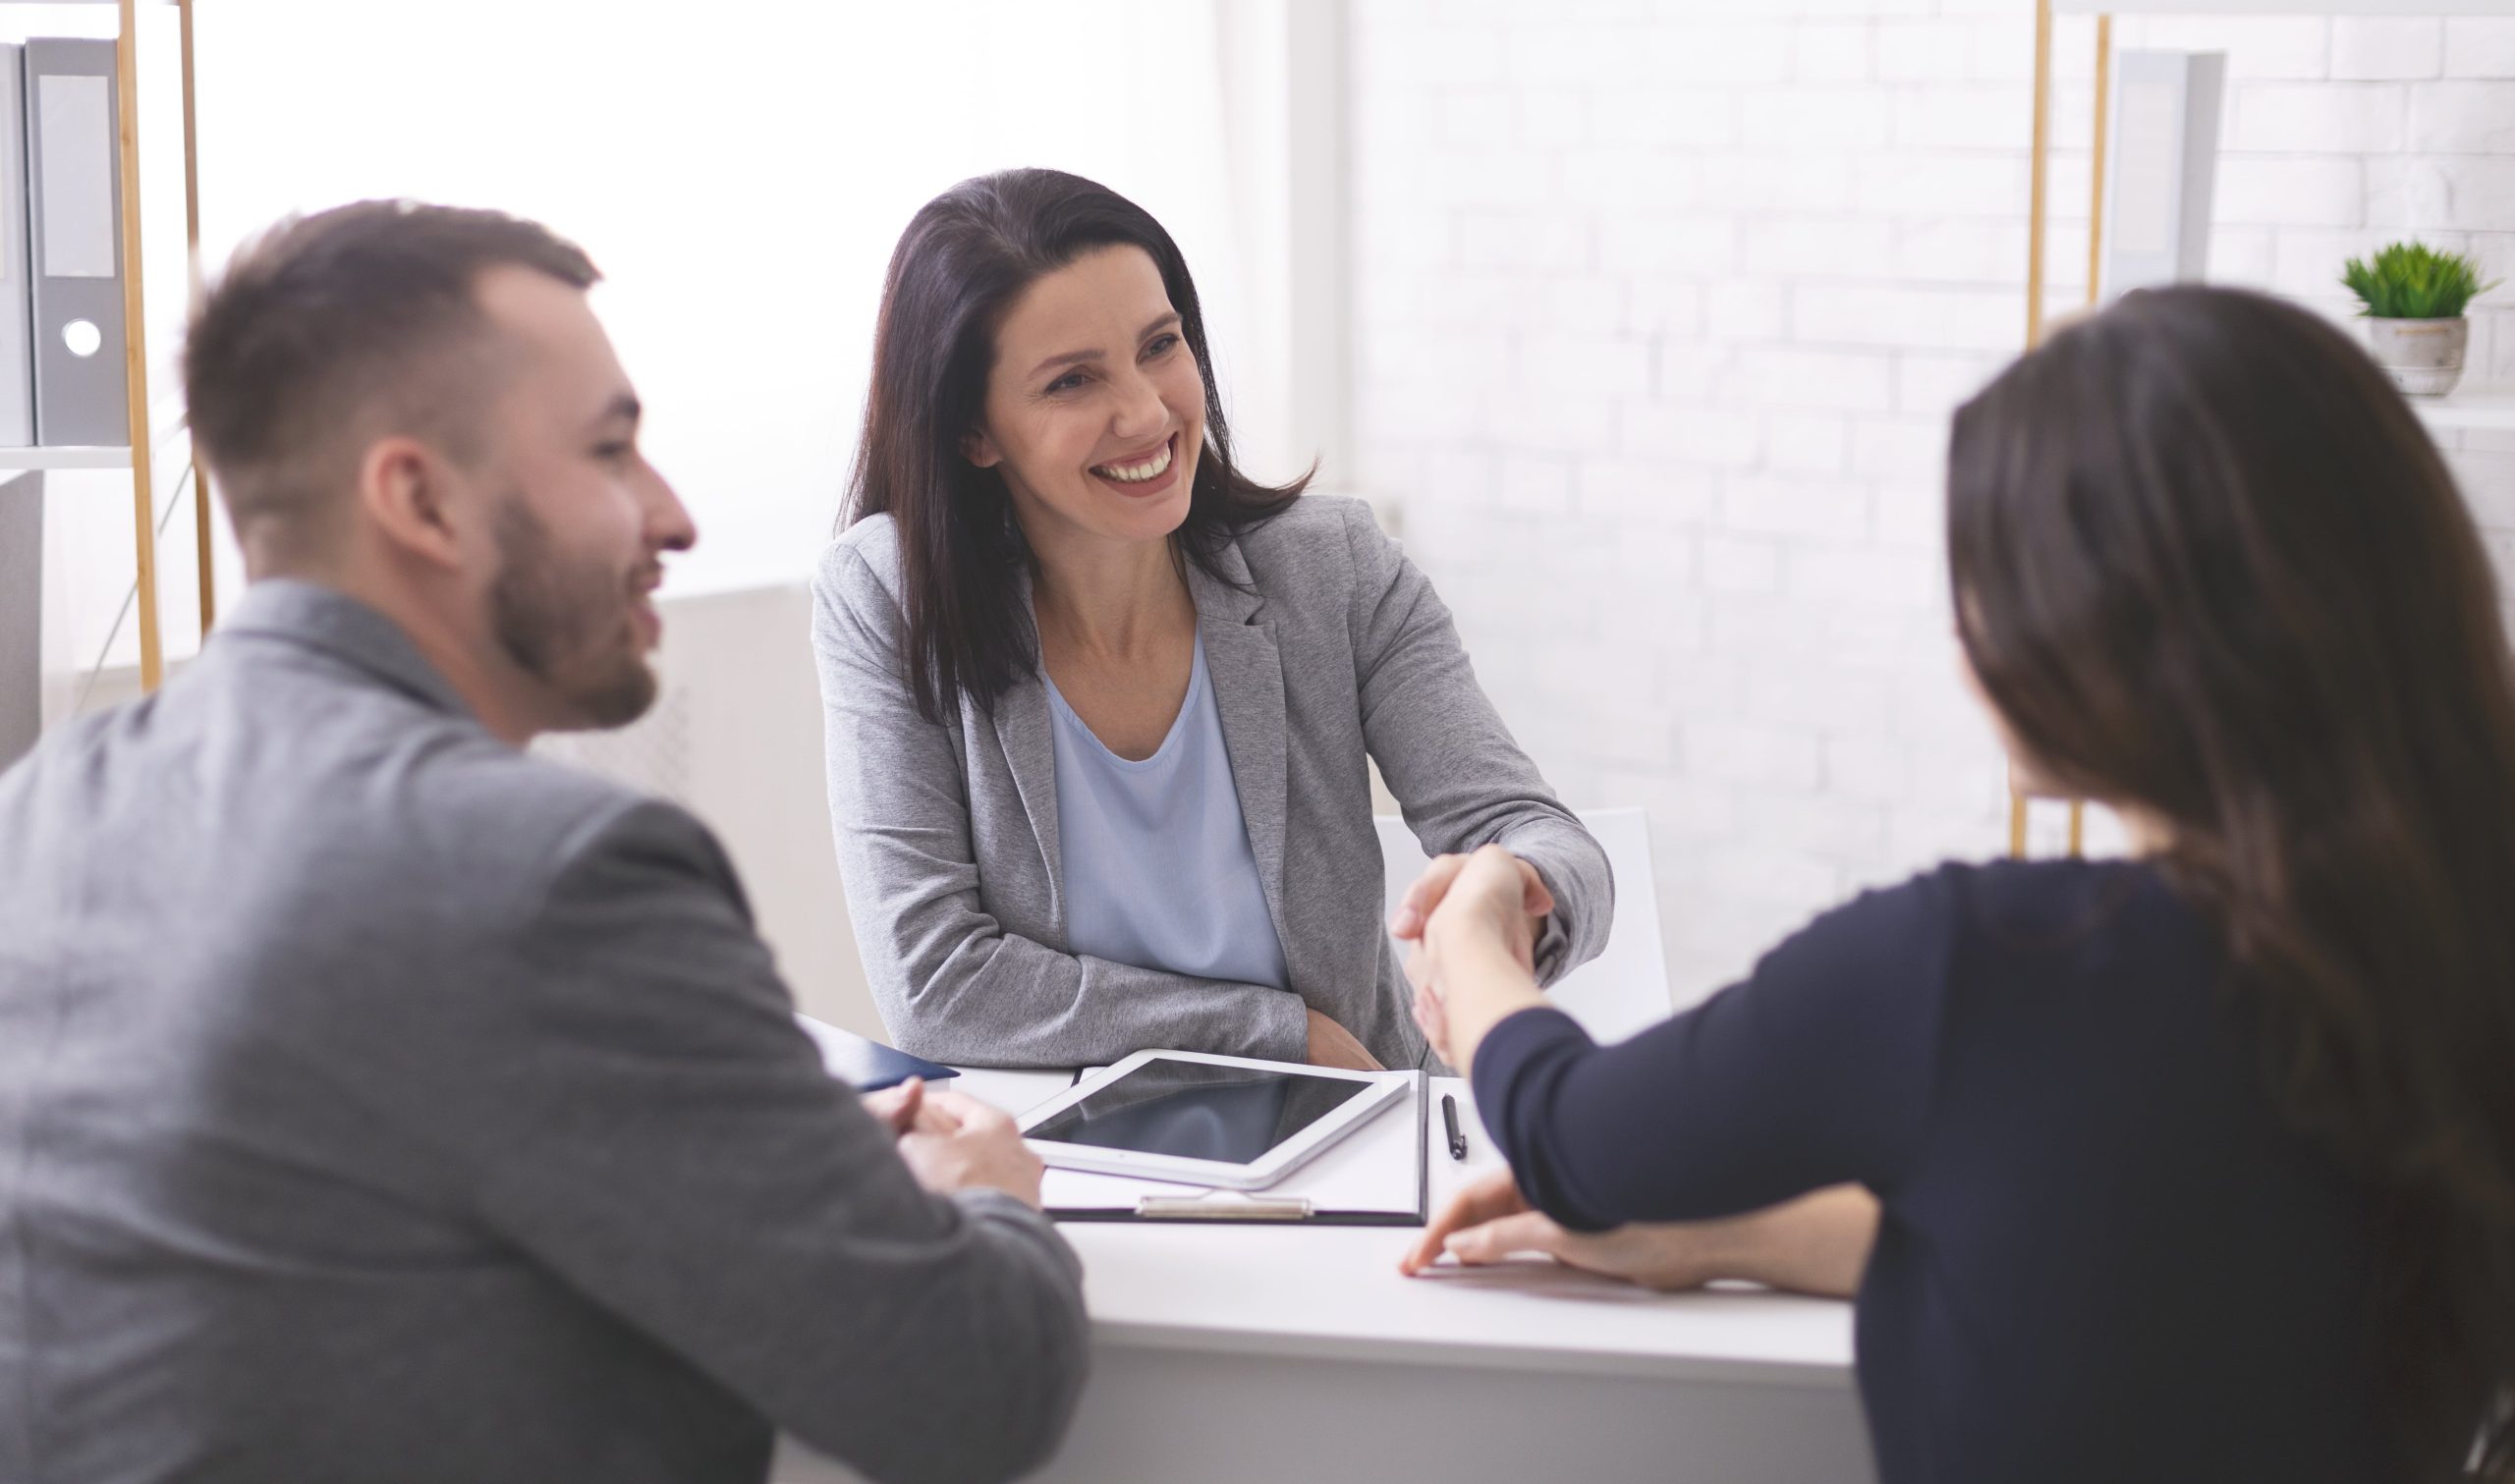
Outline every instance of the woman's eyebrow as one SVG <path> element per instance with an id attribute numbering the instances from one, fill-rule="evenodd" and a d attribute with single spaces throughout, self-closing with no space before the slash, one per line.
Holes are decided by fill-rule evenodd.
<path id="1" fill-rule="evenodd" d="M 1105 359 L 1105 352 L 1095 349 L 1066 353 L 1045 358 L 1036 365 L 1031 374 L 1034 376 L 1053 368 L 1073 364 Z"/>
<path id="2" fill-rule="evenodd" d="M 1096 349 L 1065 353 L 1045 358 L 1036 364 L 1031 374 L 1035 376 L 1052 368 L 1105 359 L 1105 352 Z M 1146 325 L 1139 334 L 1139 340 L 1164 328 L 1174 326 L 1180 322 L 1181 315 L 1174 309 L 1165 312 Z"/>

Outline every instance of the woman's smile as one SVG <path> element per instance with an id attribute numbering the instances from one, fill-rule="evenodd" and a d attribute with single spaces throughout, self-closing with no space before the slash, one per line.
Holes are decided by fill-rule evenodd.
<path id="1" fill-rule="evenodd" d="M 1091 467 L 1089 472 L 1101 481 L 1132 497 L 1145 497 L 1164 492 L 1177 481 L 1176 437 L 1175 431 L 1170 437 L 1146 451 L 1132 454 Z"/>

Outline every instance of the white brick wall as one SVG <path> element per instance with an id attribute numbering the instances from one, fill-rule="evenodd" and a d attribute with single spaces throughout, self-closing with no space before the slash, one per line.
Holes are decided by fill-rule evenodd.
<path id="1" fill-rule="evenodd" d="M 1948 855 L 1984 856 L 2004 848 L 2005 774 L 1957 676 L 1938 548 L 1945 418 L 2022 341 L 2032 23 L 2028 0 L 1373 0 L 1353 7 L 1360 481 L 1401 507 L 1408 547 L 1443 588 L 1501 710 L 1569 798 L 1650 810 L 1671 965 L 1681 997 L 1706 991 L 1822 906 Z M 2117 44 L 2224 48 L 2231 75 L 2211 272 L 2346 313 L 2339 262 L 2402 235 L 2475 252 L 2491 275 L 2515 279 L 2515 21 L 2239 17 L 2117 21 Z M 2093 25 L 2066 17 L 2057 27 L 2052 302 L 2084 297 Z M 2446 439 L 2500 557 L 2515 561 L 2515 434 Z M 2474 378 L 2515 382 L 2515 287 L 2475 314 Z M 2038 818 L 2042 849 L 2056 847 L 2061 815 Z"/>

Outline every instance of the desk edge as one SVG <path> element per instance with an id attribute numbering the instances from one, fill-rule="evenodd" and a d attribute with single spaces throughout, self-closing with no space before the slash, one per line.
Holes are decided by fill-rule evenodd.
<path id="1" fill-rule="evenodd" d="M 1501 1344 L 1481 1344 L 1200 1328 L 1152 1323 L 1094 1320 L 1094 1343 L 1126 1348 L 1509 1370 L 1540 1370 L 1552 1373 L 1810 1387 L 1849 1387 L 1855 1371 L 1849 1356 L 1839 1362 L 1638 1352 Z"/>

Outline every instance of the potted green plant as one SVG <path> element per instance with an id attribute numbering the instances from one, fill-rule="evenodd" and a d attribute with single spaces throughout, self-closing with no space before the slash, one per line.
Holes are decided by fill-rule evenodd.
<path id="1" fill-rule="evenodd" d="M 2469 333 L 2465 309 L 2471 300 L 2496 285 L 2481 283 L 2473 261 L 2458 252 L 2438 251 L 2414 242 L 2390 244 L 2375 254 L 2372 263 L 2353 257 L 2346 261 L 2341 281 L 2364 302 L 2371 353 L 2406 395 L 2438 396 L 2450 392 L 2462 374 Z"/>

